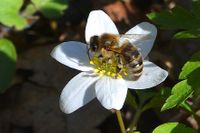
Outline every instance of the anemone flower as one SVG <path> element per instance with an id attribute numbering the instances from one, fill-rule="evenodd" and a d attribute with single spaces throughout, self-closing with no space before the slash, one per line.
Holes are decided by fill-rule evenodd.
<path id="1" fill-rule="evenodd" d="M 87 45 L 90 41 L 90 38 L 94 36 L 99 36 L 105 33 L 115 34 L 119 34 L 118 30 L 113 22 L 106 13 L 100 10 L 95 10 L 90 13 L 87 22 L 85 32 L 85 37 L 87 44 L 82 43 L 75 41 L 70 41 L 62 43 L 54 48 L 51 54 L 52 57 L 61 63 L 69 67 L 82 71 L 77 75 L 70 80 L 64 88 L 61 94 L 60 99 L 60 106 L 62 111 L 68 114 L 75 111 L 86 104 L 92 100 L 96 97 L 100 102 L 105 109 L 113 109 L 120 110 L 124 103 L 127 94 L 128 88 L 133 89 L 144 89 L 151 88 L 159 84 L 165 80 L 168 75 L 167 71 L 164 70 L 153 63 L 145 59 L 146 58 L 152 47 L 157 34 L 157 30 L 155 26 L 147 22 L 142 22 L 129 30 L 124 34 L 135 34 L 150 35 L 151 37 L 150 39 L 140 40 L 133 38 L 130 40 L 141 52 L 143 59 L 143 71 L 141 75 L 138 80 L 132 80 L 128 78 L 123 77 L 117 78 L 113 78 L 113 76 L 109 76 L 108 72 L 100 72 L 96 71 L 97 67 L 90 63 L 90 60 L 87 53 L 88 49 Z"/>

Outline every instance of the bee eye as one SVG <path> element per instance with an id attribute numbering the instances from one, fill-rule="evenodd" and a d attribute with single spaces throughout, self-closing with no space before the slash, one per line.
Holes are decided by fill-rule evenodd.
<path id="1" fill-rule="evenodd" d="M 96 51 L 98 48 L 99 43 L 98 42 L 98 38 L 100 37 L 96 36 L 92 36 L 90 39 L 90 44 L 89 42 L 90 48 L 92 51 Z"/>

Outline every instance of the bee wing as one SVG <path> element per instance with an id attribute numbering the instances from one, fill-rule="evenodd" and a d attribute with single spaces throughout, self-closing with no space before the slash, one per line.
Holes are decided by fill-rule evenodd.
<path id="1" fill-rule="evenodd" d="M 148 54 L 152 48 L 157 34 L 157 30 L 155 26 L 147 22 L 143 22 L 139 24 L 132 28 L 124 34 L 143 34 L 145 36 L 151 36 L 149 37 L 146 38 L 149 38 L 149 39 L 144 39 L 145 38 L 141 37 L 142 38 L 141 40 L 140 37 L 139 38 L 139 40 L 135 39 L 132 39 L 131 42 L 132 43 L 137 46 L 137 47 L 141 49 L 141 52 L 143 56 L 144 59 Z"/>
<path id="2" fill-rule="evenodd" d="M 120 38 L 131 40 L 135 40 L 140 41 L 145 40 L 149 40 L 153 39 L 153 36 L 146 34 L 124 34 L 119 36 L 122 37 Z"/>

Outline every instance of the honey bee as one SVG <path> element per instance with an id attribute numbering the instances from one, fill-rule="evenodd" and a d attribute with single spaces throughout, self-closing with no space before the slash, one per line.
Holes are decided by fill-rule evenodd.
<path id="1" fill-rule="evenodd" d="M 121 66 L 125 66 L 127 72 L 132 80 L 136 80 L 141 76 L 143 69 L 143 60 L 142 56 L 137 47 L 130 42 L 129 39 L 134 39 L 132 38 L 137 37 L 140 39 L 148 39 L 148 37 L 143 35 L 143 36 L 132 34 L 119 35 L 104 33 L 106 34 L 104 34 L 100 36 L 95 36 L 91 37 L 89 47 L 89 49 L 91 52 L 100 53 L 99 56 L 100 57 L 106 58 L 106 60 L 112 57 L 113 56 L 118 59 L 119 66 L 118 64 L 119 74 L 121 71 Z M 125 40 L 126 41 L 120 42 L 120 41 L 121 38 Z"/>

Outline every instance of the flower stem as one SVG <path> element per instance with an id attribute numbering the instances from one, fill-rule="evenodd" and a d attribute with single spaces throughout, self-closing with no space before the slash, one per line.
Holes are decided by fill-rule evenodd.
<path id="1" fill-rule="evenodd" d="M 119 125 L 122 133 L 126 133 L 126 131 L 123 120 L 121 114 L 122 113 L 118 110 L 116 110 L 116 113 Z"/>
<path id="2" fill-rule="evenodd" d="M 135 114 L 134 118 L 129 127 L 130 131 L 129 129 L 129 133 L 134 133 L 134 130 L 136 130 L 138 121 L 142 113 L 143 112 L 139 109 L 137 109 Z"/>

